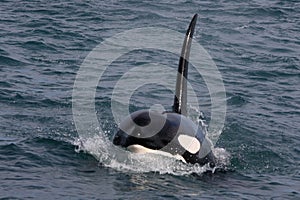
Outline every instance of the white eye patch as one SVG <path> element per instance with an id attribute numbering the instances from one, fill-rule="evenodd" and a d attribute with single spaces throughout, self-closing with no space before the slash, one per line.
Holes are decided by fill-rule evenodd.
<path id="1" fill-rule="evenodd" d="M 200 150 L 201 145 L 199 141 L 194 137 L 193 137 L 186 135 L 179 135 L 178 140 L 180 144 L 184 149 L 193 154 L 194 154 Z"/>

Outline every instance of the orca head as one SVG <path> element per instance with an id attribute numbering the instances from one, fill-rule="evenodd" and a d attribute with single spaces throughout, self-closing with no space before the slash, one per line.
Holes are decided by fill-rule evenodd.
<path id="1" fill-rule="evenodd" d="M 118 130 L 113 139 L 113 144 L 119 146 L 126 148 L 131 151 L 137 153 L 154 153 L 165 152 L 187 163 L 204 165 L 209 163 L 212 168 L 215 162 L 213 154 L 211 152 L 211 142 L 206 138 L 201 126 L 197 127 L 193 121 L 183 115 L 171 112 L 169 113 L 159 113 L 155 111 L 147 110 L 141 110 L 133 113 L 125 118 L 121 123 Z"/>

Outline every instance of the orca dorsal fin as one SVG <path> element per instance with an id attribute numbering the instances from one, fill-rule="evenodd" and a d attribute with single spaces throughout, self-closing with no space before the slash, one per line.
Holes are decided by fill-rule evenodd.
<path id="1" fill-rule="evenodd" d="M 197 19 L 198 14 L 195 14 L 192 19 L 187 30 L 185 38 L 183 44 L 181 54 L 179 61 L 177 77 L 176 84 L 176 88 L 173 107 L 173 112 L 187 116 L 187 85 L 188 67 L 188 63 L 190 52 L 192 39 Z"/>

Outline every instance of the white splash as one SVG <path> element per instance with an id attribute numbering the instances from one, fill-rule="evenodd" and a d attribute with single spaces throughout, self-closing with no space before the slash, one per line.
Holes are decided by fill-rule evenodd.
<path id="1" fill-rule="evenodd" d="M 210 171 L 214 172 L 215 168 L 213 169 L 207 165 L 201 166 L 197 164 L 193 165 L 184 163 L 175 158 L 159 154 L 150 154 L 152 153 L 143 154 L 133 153 L 126 150 L 113 145 L 111 141 L 107 137 L 96 136 L 96 137 L 87 139 L 83 141 L 77 140 L 76 144 L 78 147 L 77 151 L 83 151 L 88 153 L 94 156 L 103 166 L 107 167 L 123 172 L 140 173 L 155 172 L 161 174 L 170 174 L 180 176 L 194 174 L 201 174 L 205 172 Z M 228 153 L 224 149 L 220 148 L 213 149 L 213 151 L 217 158 L 217 164 L 216 168 L 226 165 L 228 161 Z"/>

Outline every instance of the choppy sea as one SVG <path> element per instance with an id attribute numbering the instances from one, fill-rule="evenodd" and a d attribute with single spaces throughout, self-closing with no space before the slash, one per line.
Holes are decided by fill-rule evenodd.
<path id="1" fill-rule="evenodd" d="M 230 1 L 226 0 L 208 1 L 186 1 L 182 0 L 144 1 L 115 0 L 109 1 L 63 1 L 59 0 L 51 1 L 34 0 L 30 1 L 2 0 L 0 4 L 0 199 L 296 199 L 300 198 L 300 14 L 300 2 L 296 0 L 268 0 Z M 111 139 L 118 125 L 113 116 L 111 102 L 114 86 L 127 70 L 150 63 L 177 68 L 178 56 L 158 49 L 147 49 L 133 50 L 119 57 L 110 64 L 99 81 L 95 96 L 95 113 L 100 125 L 97 136 L 88 137 L 91 130 L 86 130 L 84 146 L 77 129 L 72 108 L 73 87 L 80 68 L 91 51 L 104 41 L 118 34 L 134 29 L 152 27 L 168 29 L 184 34 L 190 20 L 196 12 L 199 16 L 193 41 L 201 45 L 211 57 L 218 69 L 225 87 L 227 108 L 224 126 L 215 145 L 215 151 L 221 164 L 218 170 L 211 172 L 204 167 L 187 165 L 162 156 L 130 154 L 111 146 Z M 150 107 L 154 104 L 160 104 L 169 109 L 173 99 L 172 92 L 161 85 L 146 84 L 137 87 L 130 99 L 130 111 Z M 195 68 L 191 67 L 189 79 L 196 91 L 200 109 L 190 108 L 195 113 L 200 115 L 209 124 L 212 106 L 209 90 L 202 76 L 196 73 Z M 104 54 L 100 59 L 109 59 Z M 125 95 L 127 85 L 123 84 Z"/>

